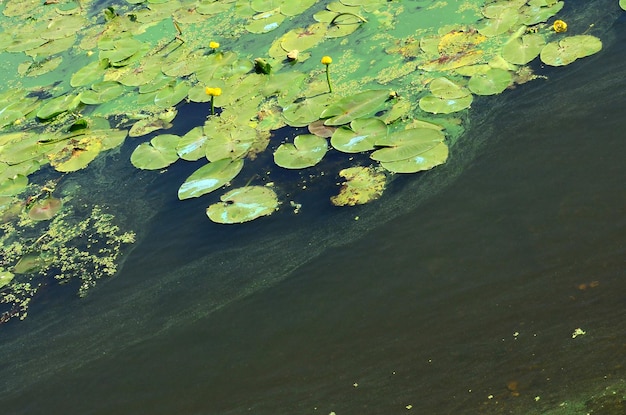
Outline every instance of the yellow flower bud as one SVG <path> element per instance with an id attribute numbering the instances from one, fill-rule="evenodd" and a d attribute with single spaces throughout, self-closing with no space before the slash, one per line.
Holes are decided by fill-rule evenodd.
<path id="1" fill-rule="evenodd" d="M 553 29 L 558 33 L 566 32 L 567 30 L 567 23 L 561 20 L 556 20 L 553 24 Z"/>
<path id="2" fill-rule="evenodd" d="M 332 58 L 329 56 L 323 56 L 321 60 L 321 63 L 325 65 L 328 65 L 332 63 Z"/>
<path id="3" fill-rule="evenodd" d="M 212 41 L 209 43 L 209 47 L 212 49 L 216 49 L 219 48 L 220 44 L 218 42 Z"/>
<path id="4" fill-rule="evenodd" d="M 220 96 L 222 92 L 221 88 L 217 87 L 211 88 L 212 87 L 207 87 L 205 88 L 205 92 L 207 95 L 214 96 Z"/>

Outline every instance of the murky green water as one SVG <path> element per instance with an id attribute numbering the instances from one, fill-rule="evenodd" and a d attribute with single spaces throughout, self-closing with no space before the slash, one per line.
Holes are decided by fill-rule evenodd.
<path id="1" fill-rule="evenodd" d="M 549 79 L 518 87 L 498 98 L 475 102 L 476 114 L 461 149 L 443 169 L 396 182 L 384 200 L 357 210 L 335 210 L 314 195 L 302 201 L 304 209 L 296 216 L 286 209 L 270 219 L 228 229 L 210 223 L 201 215 L 205 201 L 180 204 L 161 181 L 142 191 L 149 176 L 121 166 L 120 200 L 141 197 L 150 229 L 129 257 L 122 273 L 85 300 L 61 301 L 55 291 L 22 324 L 3 327 L 0 348 L 0 404 L 6 414 L 278 414 L 397 414 L 413 412 L 439 414 L 623 413 L 626 390 L 625 253 L 626 247 L 624 105 L 626 101 L 626 22 L 623 17 L 608 32 L 605 51 L 558 72 L 550 70 Z M 578 327 L 586 333 L 572 338 Z"/>

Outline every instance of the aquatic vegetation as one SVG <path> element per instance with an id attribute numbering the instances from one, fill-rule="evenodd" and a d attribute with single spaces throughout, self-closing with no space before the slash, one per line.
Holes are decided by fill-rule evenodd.
<path id="1" fill-rule="evenodd" d="M 278 201 L 276 193 L 268 187 L 258 186 L 248 186 L 243 188 L 233 189 L 220 197 L 221 202 L 210 205 L 206 211 L 207 216 L 214 222 L 224 224 L 230 224 L 241 223 L 253 220 L 259 217 L 269 215 L 278 208 Z"/>
<path id="2" fill-rule="evenodd" d="M 45 286 L 70 283 L 81 297 L 85 297 L 101 278 L 112 276 L 116 273 L 123 245 L 133 243 L 136 235 L 132 232 L 123 232 L 115 222 L 115 217 L 102 206 L 74 206 L 69 196 L 66 201 L 52 196 L 56 183 L 51 181 L 42 187 L 31 185 L 20 195 L 4 199 L 0 205 L 2 220 L 0 227 L 0 244 L 2 251 L 0 258 L 0 324 L 15 318 L 24 319 L 27 315 L 29 306 L 40 289 Z"/>
<path id="3" fill-rule="evenodd" d="M 216 96 L 220 96 L 222 92 L 221 88 L 217 87 L 212 88 L 208 87 L 205 88 L 205 93 L 211 97 L 210 101 L 211 107 L 211 115 L 215 115 L 214 106 L 214 99 Z"/>
<path id="4" fill-rule="evenodd" d="M 556 33 L 562 33 L 567 31 L 567 23 L 562 20 L 555 20 L 553 24 L 553 28 Z"/>
<path id="5" fill-rule="evenodd" d="M 536 79 L 528 65 L 538 57 L 547 65 L 562 66 L 601 50 L 601 40 L 588 33 L 570 36 L 562 19 L 551 21 L 561 10 L 565 2 L 556 0 L 442 2 L 432 7 L 408 8 L 401 3 L 381 0 L 299 1 L 226 0 L 221 2 L 132 0 L 112 2 L 106 7 L 95 1 L 40 4 L 10 0 L 0 6 L 1 14 L 0 54 L 7 68 L 1 75 L 4 86 L 0 98 L 0 195 L 13 196 L 27 188 L 30 177 L 48 164 L 61 173 L 84 169 L 103 153 L 121 145 L 127 137 L 149 136 L 131 155 L 131 164 L 143 170 L 162 170 L 181 159 L 188 162 L 206 161 L 177 190 L 180 200 L 211 193 L 234 181 L 235 186 L 246 159 L 253 159 L 265 151 L 273 151 L 275 166 L 256 166 L 264 171 L 311 168 L 323 162 L 326 151 L 346 153 L 343 166 L 333 166 L 337 175 L 352 167 L 387 170 L 386 180 L 393 180 L 393 174 L 423 171 L 444 163 L 463 130 L 463 122 L 476 96 L 498 95 L 516 84 Z M 188 102 L 210 102 L 211 109 L 204 125 L 193 125 L 180 135 L 156 133 L 172 127 Z M 280 134 L 290 136 L 284 143 L 274 143 L 275 132 L 284 128 Z M 326 82 L 321 79 L 320 61 L 324 65 Z M 369 157 L 370 166 L 355 165 Z M 306 127 L 312 135 L 296 130 Z M 246 177 L 262 177 L 254 171 Z"/>
<path id="6" fill-rule="evenodd" d="M 329 69 L 330 65 L 332 62 L 332 58 L 328 56 L 323 56 L 321 60 L 321 62 L 326 68 L 326 78 L 328 86 L 329 92 L 330 93 L 332 93 L 332 87 L 330 79 Z"/>

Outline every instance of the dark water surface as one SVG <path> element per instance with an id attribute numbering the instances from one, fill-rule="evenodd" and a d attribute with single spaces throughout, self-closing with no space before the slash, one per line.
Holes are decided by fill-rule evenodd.
<path id="1" fill-rule="evenodd" d="M 559 70 L 538 69 L 550 77 L 475 103 L 476 118 L 448 164 L 418 178 L 399 180 L 379 203 L 358 209 L 337 211 L 322 200 L 307 199 L 297 216 L 284 207 L 278 215 L 240 227 L 219 227 L 200 215 L 206 200 L 177 204 L 173 190 L 153 187 L 145 197 L 159 212 L 151 220 L 153 227 L 130 256 L 121 274 L 85 300 L 34 310 L 25 322 L 7 327 L 0 343 L 0 414 L 245 414 L 445 414 L 626 413 L 626 340 L 626 162 L 626 20 L 621 17 L 607 33 L 603 52 Z M 587 334 L 572 337 L 578 327 Z"/>

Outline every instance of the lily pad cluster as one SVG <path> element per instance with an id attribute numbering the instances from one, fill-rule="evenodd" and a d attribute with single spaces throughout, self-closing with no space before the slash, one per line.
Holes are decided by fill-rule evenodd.
<path id="1" fill-rule="evenodd" d="M 565 3 L 557 0 L 436 2 L 415 8 L 384 0 L 297 1 L 279 0 L 230 0 L 209 2 L 202 0 L 128 0 L 105 7 L 98 1 L 29 2 L 9 0 L 1 4 L 0 56 L 7 68 L 1 75 L 4 87 L 0 92 L 0 195 L 12 197 L 27 189 L 30 176 L 48 164 L 62 174 L 83 169 L 102 153 L 121 145 L 128 135 L 137 141 L 130 162 L 139 169 L 163 170 L 180 160 L 202 164 L 181 184 L 178 194 L 181 200 L 205 195 L 229 185 L 239 186 L 239 173 L 247 171 L 246 177 L 263 177 L 274 169 L 307 169 L 314 171 L 330 152 L 345 154 L 344 165 L 332 167 L 348 183 L 369 183 L 378 198 L 383 174 L 385 184 L 394 174 L 422 172 L 444 163 L 463 129 L 463 121 L 477 96 L 500 94 L 513 85 L 533 78 L 528 65 L 538 57 L 547 65 L 562 66 L 601 50 L 602 45 L 588 27 L 571 27 L 567 33 L 553 31 L 552 21 Z M 209 218 L 220 223 L 238 223 L 275 212 L 281 183 L 274 188 L 248 182 L 221 195 L 221 200 L 211 205 Z M 190 102 L 216 106 L 217 112 L 179 136 L 167 132 Z M 271 150 L 276 167 L 261 165 L 262 174 L 249 171 L 252 158 Z M 288 139 L 276 143 L 276 130 L 291 128 Z M 333 92 L 329 94 L 324 69 L 331 68 Z M 333 56 L 330 67 L 319 64 L 321 56 Z M 376 171 L 376 180 L 358 179 Z M 342 184 L 342 195 L 355 186 Z M 207 88 L 221 93 L 207 96 Z M 358 196 L 357 201 L 376 199 Z"/>

